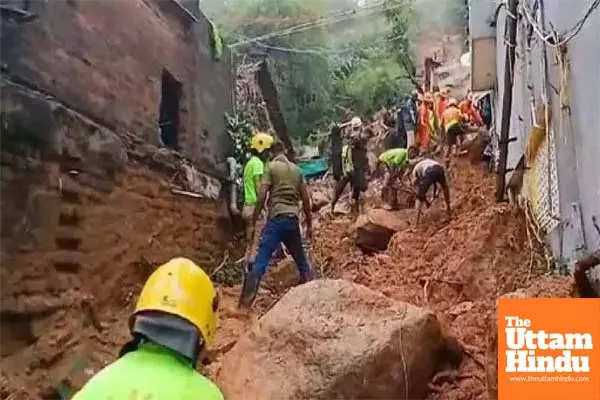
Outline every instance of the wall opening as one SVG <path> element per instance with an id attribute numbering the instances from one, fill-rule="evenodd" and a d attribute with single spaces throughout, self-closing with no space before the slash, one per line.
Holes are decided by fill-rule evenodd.
<path id="1" fill-rule="evenodd" d="M 176 80 L 174 76 L 163 68 L 161 80 L 161 96 L 159 114 L 159 118 L 160 140 L 164 146 L 174 149 L 178 149 L 179 143 L 179 129 L 180 117 L 179 113 L 182 90 L 182 84 Z"/>

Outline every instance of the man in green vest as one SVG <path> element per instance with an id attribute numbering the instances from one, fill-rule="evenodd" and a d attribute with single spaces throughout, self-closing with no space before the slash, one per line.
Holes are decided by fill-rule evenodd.
<path id="1" fill-rule="evenodd" d="M 331 206 L 331 212 L 334 213 L 337 202 L 348 185 L 349 184 L 352 190 L 352 210 L 354 214 L 358 214 L 361 202 L 361 193 L 367 190 L 366 175 L 366 171 L 368 164 L 366 153 L 366 141 L 363 136 L 363 123 L 359 117 L 354 117 L 349 124 L 351 129 L 349 137 L 348 144 L 343 146 L 341 156 L 342 175 L 335 186 Z"/>
<path id="2" fill-rule="evenodd" d="M 143 287 L 130 323 L 133 339 L 121 349 L 119 359 L 101 370 L 74 396 L 73 400 L 143 399 L 180 400 L 184 399 L 223 400 L 223 395 L 218 387 L 195 370 L 196 363 L 201 358 L 206 346 L 213 340 L 216 328 L 216 312 L 218 305 L 218 295 L 208 275 L 189 259 L 175 258 L 155 270 Z"/>
<path id="3" fill-rule="evenodd" d="M 382 200 L 385 204 L 385 208 L 394 210 L 398 208 L 397 199 L 397 190 L 395 185 L 397 180 L 401 180 L 407 167 L 409 164 L 409 159 L 416 157 L 418 153 L 418 149 L 416 147 L 412 147 L 408 150 L 403 148 L 395 148 L 387 150 L 380 154 L 377 161 L 377 166 L 376 170 L 380 172 L 384 168 L 384 180 L 381 195 Z"/>
<path id="4" fill-rule="evenodd" d="M 260 217 L 255 225 L 253 218 L 258 199 L 258 193 L 260 181 L 264 171 L 264 163 L 266 160 L 266 149 L 270 148 L 274 140 L 273 136 L 265 133 L 257 133 L 251 138 L 250 145 L 250 149 L 251 157 L 244 167 L 243 175 L 244 197 L 244 205 L 242 211 L 242 216 L 245 222 L 246 236 L 246 242 L 245 261 L 246 265 L 254 263 L 258 235 L 255 234 L 255 230 L 262 231 L 263 219 Z"/>

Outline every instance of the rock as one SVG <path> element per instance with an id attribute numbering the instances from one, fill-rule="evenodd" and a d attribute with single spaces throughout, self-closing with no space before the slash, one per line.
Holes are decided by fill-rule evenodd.
<path id="1" fill-rule="evenodd" d="M 329 199 L 323 192 L 319 191 L 312 191 L 311 194 L 312 212 L 316 212 L 320 210 L 325 206 L 330 203 Z"/>
<path id="2" fill-rule="evenodd" d="M 474 303 L 470 301 L 467 301 L 460 303 L 450 309 L 448 312 L 449 315 L 456 316 L 463 314 L 469 311 L 473 308 L 474 304 Z"/>
<path id="3" fill-rule="evenodd" d="M 482 132 L 476 135 L 470 143 L 466 144 L 466 148 L 468 149 L 468 157 L 471 163 L 476 164 L 481 161 L 483 154 L 485 148 L 491 139 L 488 133 Z"/>
<path id="4" fill-rule="evenodd" d="M 406 225 L 406 221 L 400 218 L 396 213 L 380 209 L 372 209 L 366 214 L 360 215 L 356 222 L 351 228 L 357 246 L 364 250 L 369 252 L 382 251 L 386 250 L 389 242 L 394 233 L 399 231 Z"/>
<path id="5" fill-rule="evenodd" d="M 440 325 L 433 312 L 405 303 L 396 301 L 363 286 L 344 280 L 317 280 L 292 288 L 223 358 L 216 380 L 228 400 L 244 399 L 283 400 L 299 399 L 382 398 L 406 399 L 425 398 L 428 382 L 438 366 L 438 357 L 443 346 Z"/>

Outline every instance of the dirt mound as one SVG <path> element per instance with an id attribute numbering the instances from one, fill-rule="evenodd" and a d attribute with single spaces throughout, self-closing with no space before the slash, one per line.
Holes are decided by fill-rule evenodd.
<path id="1" fill-rule="evenodd" d="M 354 246 L 346 234 L 351 221 L 342 218 L 329 221 L 318 234 L 313 250 L 314 263 L 323 267 L 324 276 L 340 277 L 368 286 L 395 299 L 435 310 L 445 332 L 457 338 L 462 345 L 466 355 L 459 371 L 459 376 L 432 388 L 428 399 L 483 399 L 487 397 L 485 378 L 485 358 L 490 323 L 494 318 L 496 297 L 521 288 L 529 288 L 534 296 L 537 290 L 553 297 L 568 296 L 564 279 L 538 281 L 539 277 L 549 272 L 544 265 L 535 262 L 527 236 L 525 219 L 522 213 L 505 205 L 497 205 L 494 201 L 494 177 L 485 173 L 481 166 L 473 166 L 466 160 L 453 160 L 449 173 L 450 190 L 453 216 L 450 221 L 446 220 L 443 202 L 439 199 L 425 212 L 421 226 L 414 227 L 415 210 L 402 210 L 395 213 L 397 218 L 406 221 L 405 227 L 393 235 L 384 254 L 366 255 Z"/>
<path id="2" fill-rule="evenodd" d="M 367 288 L 344 280 L 317 280 L 292 289 L 243 337 L 223 359 L 217 381 L 228 399 L 318 399 L 367 397 L 372 398 L 422 398 L 427 390 L 427 384 L 438 364 L 438 355 L 442 345 L 440 327 L 435 317 L 430 311 L 393 300 Z"/>
<path id="3" fill-rule="evenodd" d="M 166 199 L 153 182 L 140 171 L 112 196 L 109 205 L 85 205 L 85 217 L 80 228 L 89 256 L 78 271 L 58 270 L 70 263 L 59 263 L 57 268 L 42 261 L 45 257 L 35 254 L 20 259 L 18 268 L 2 268 L 2 398 L 56 398 L 77 388 L 101 368 L 115 359 L 118 350 L 129 336 L 126 322 L 142 282 L 156 264 L 172 255 L 186 253 L 208 264 L 217 265 L 223 258 L 222 252 L 212 251 L 215 243 L 203 239 L 212 236 L 215 216 L 200 212 L 196 203 L 182 205 L 182 199 Z M 409 209 L 393 212 L 398 231 L 391 238 L 386 252 L 368 255 L 358 248 L 349 233 L 353 220 L 349 215 L 331 216 L 327 206 L 321 209 L 314 228 L 315 238 L 311 245 L 311 258 L 317 276 L 343 279 L 362 284 L 391 298 L 431 309 L 436 313 L 444 332 L 457 338 L 466 355 L 456 376 L 451 379 L 435 380 L 428 399 L 483 399 L 487 397 L 485 370 L 489 328 L 495 317 L 495 301 L 498 296 L 523 288 L 532 296 L 564 297 L 570 294 L 569 280 L 539 279 L 549 271 L 532 257 L 524 217 L 518 211 L 493 203 L 494 178 L 466 160 L 454 160 L 449 175 L 453 216 L 449 222 L 446 218 L 443 202 L 439 199 L 425 212 L 421 226 L 414 227 L 415 210 Z M 251 313 L 240 313 L 236 308 L 239 285 L 223 290 L 217 339 L 209 354 L 208 374 L 214 377 L 224 358 L 261 315 L 268 311 L 298 280 L 292 260 L 284 260 L 268 272 Z M 113 225 L 105 223 L 108 213 L 128 211 L 123 216 L 110 214 L 113 219 L 127 222 L 121 224 L 136 245 L 123 244 Z M 367 189 L 367 207 L 379 203 L 378 181 Z M 146 232 L 149 220 L 158 222 L 153 232 Z M 167 209 L 178 214 L 165 219 L 161 216 Z M 231 242 L 231 260 L 238 259 L 234 255 L 237 242 Z M 330 191 L 332 186 L 321 182 L 319 190 Z M 96 248 L 103 248 L 102 257 L 97 256 Z M 197 222 L 181 225 L 181 220 Z M 206 247 L 198 252 L 198 243 Z"/>

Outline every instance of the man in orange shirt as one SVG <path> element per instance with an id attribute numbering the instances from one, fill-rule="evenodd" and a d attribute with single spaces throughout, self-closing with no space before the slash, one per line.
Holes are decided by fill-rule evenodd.
<path id="1" fill-rule="evenodd" d="M 479 112 L 472 102 L 473 98 L 472 93 L 469 92 L 465 100 L 460 103 L 459 107 L 462 113 L 468 118 L 469 122 L 475 123 L 478 126 L 482 126 L 483 122 L 482 118 Z"/>
<path id="2" fill-rule="evenodd" d="M 446 87 L 440 93 L 440 102 L 438 106 L 438 117 L 441 122 L 442 116 L 443 114 L 448 105 L 448 102 L 450 93 L 450 89 Z"/>
<path id="3" fill-rule="evenodd" d="M 423 96 L 423 100 L 419 107 L 419 117 L 418 136 L 416 141 L 416 145 L 420 148 L 421 152 L 425 152 L 428 148 L 430 143 L 430 139 L 432 132 L 432 127 L 434 118 L 433 109 L 434 102 L 433 95 L 428 92 Z"/>

